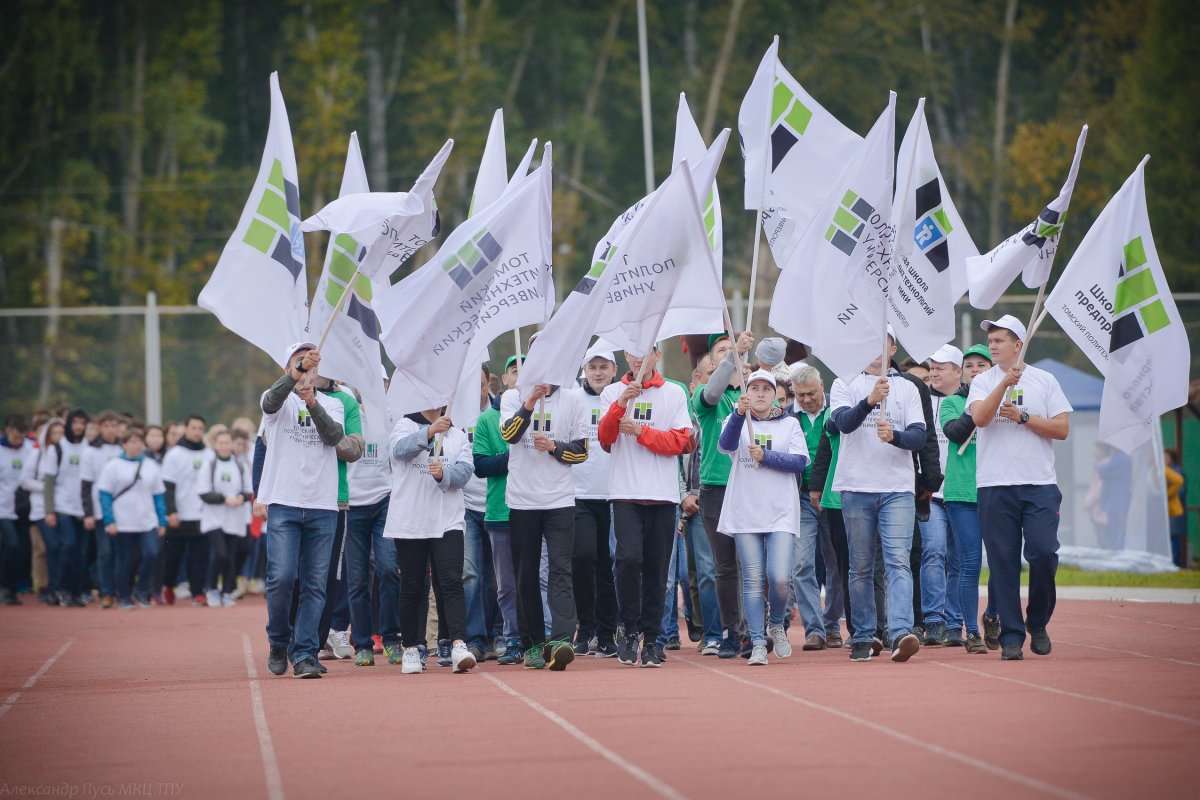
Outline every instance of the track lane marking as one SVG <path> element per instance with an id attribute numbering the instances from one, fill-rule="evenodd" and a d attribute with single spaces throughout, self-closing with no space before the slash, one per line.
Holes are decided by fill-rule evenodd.
<path id="1" fill-rule="evenodd" d="M 1071 646 L 1080 647 L 1130 655 L 1146 659 L 1157 660 L 1189 666 L 1200 667 L 1200 662 L 1190 661 L 1186 660 L 1154 655 L 1131 650 L 1082 643 L 1065 640 L 1055 637 L 1054 642 L 1064 644 Z"/>
<path id="2" fill-rule="evenodd" d="M 284 800 L 283 782 L 267 721 L 259 682 L 253 658 L 253 653 L 249 634 L 242 633 L 242 637 L 246 668 L 248 674 L 252 713 L 259 743 L 268 800 Z"/>
<path id="3" fill-rule="evenodd" d="M 25 681 L 20 690 L 11 694 L 0 706 L 0 719 L 16 704 L 25 691 L 33 687 L 36 683 L 69 648 L 75 640 L 71 638 L 32 675 Z"/>

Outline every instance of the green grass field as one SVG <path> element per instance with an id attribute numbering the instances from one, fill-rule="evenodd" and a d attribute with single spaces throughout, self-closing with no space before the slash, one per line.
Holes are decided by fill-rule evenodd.
<path id="1" fill-rule="evenodd" d="M 1192 589 L 1200 588 L 1200 570 L 1182 570 L 1170 573 L 1145 574 L 1126 572 L 1086 571 L 1081 569 L 1060 565 L 1056 578 L 1056 586 L 1105 586 Z M 981 585 L 986 585 L 990 571 L 983 569 L 981 576 Z M 1022 585 L 1027 585 L 1028 581 L 1027 567 L 1022 574 Z"/>

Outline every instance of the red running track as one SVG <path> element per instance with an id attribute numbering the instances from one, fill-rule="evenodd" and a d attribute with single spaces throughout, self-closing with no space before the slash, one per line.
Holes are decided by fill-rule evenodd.
<path id="1" fill-rule="evenodd" d="M 265 672 L 264 604 L 256 597 L 233 609 L 173 607 L 131 611 L 48 608 L 37 605 L 0 609 L 0 796 L 322 798 L 398 792 L 406 796 L 503 798 L 536 795 L 587 797 L 857 797 L 867 793 L 920 798 L 1193 798 L 1200 729 L 1200 611 L 1195 606 L 1060 601 L 1051 629 L 1053 655 L 1014 662 L 927 647 L 907 664 L 849 662 L 847 649 L 795 655 L 759 668 L 699 655 L 687 644 L 659 670 L 624 667 L 612 660 L 580 659 L 562 674 L 488 664 L 464 676 L 434 667 L 422 675 L 406 676 L 380 656 L 374 669 L 333 661 L 324 680 L 302 681 Z"/>

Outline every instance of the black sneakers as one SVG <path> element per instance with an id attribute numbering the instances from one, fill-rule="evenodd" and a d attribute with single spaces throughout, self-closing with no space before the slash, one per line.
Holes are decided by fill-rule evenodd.
<path id="1" fill-rule="evenodd" d="M 869 661 L 875 651 L 872 643 L 868 642 L 855 642 L 851 644 L 849 657 L 851 661 Z"/>
<path id="2" fill-rule="evenodd" d="M 288 664 L 286 646 L 277 646 L 271 645 L 267 662 L 267 667 L 270 672 L 277 676 L 282 675 L 286 672 Z"/>
<path id="3" fill-rule="evenodd" d="M 894 648 L 891 654 L 891 661 L 899 663 L 906 662 L 920 650 L 920 641 L 915 634 L 909 633 L 899 638 L 895 643 Z"/>
<path id="4" fill-rule="evenodd" d="M 1023 660 L 1023 654 L 1021 644 L 1014 642 L 1010 643 L 1001 643 L 1001 660 Z"/>
<path id="5" fill-rule="evenodd" d="M 721 641 L 718 652 L 718 658 L 723 659 L 729 659 L 736 658 L 740 651 L 740 640 L 731 635 L 727 634 Z"/>
<path id="6" fill-rule="evenodd" d="M 641 655 L 641 661 L 640 666 L 644 668 L 658 668 L 663 664 L 659 654 L 657 645 L 653 647 L 647 645 L 642 648 Z"/>
<path id="7" fill-rule="evenodd" d="M 574 654 L 577 656 L 585 656 L 590 654 L 589 638 L 583 635 L 579 635 L 573 645 Z"/>
<path id="8" fill-rule="evenodd" d="M 983 640 L 988 650 L 996 650 L 1000 648 L 999 638 L 1000 634 L 1000 621 L 998 617 L 992 617 L 985 614 L 981 616 L 981 621 L 983 628 Z"/>
<path id="9" fill-rule="evenodd" d="M 1052 646 L 1051 641 L 1044 626 L 1036 628 L 1029 628 L 1028 631 L 1030 638 L 1030 646 L 1033 653 L 1039 655 L 1047 655 L 1051 652 Z"/>
<path id="10" fill-rule="evenodd" d="M 921 639 L 921 644 L 928 646 L 942 646 L 946 633 L 946 629 L 944 624 L 939 622 L 931 622 L 927 626 Z"/>
<path id="11" fill-rule="evenodd" d="M 948 629 L 943 637 L 942 644 L 948 647 L 963 647 L 965 644 L 961 628 Z"/>
<path id="12" fill-rule="evenodd" d="M 612 639 L 599 639 L 594 655 L 599 658 L 611 658 L 618 656 L 618 648 L 616 642 Z"/>
<path id="13" fill-rule="evenodd" d="M 306 658 L 294 664 L 293 671 L 293 676 L 300 679 L 315 678 L 320 678 L 322 674 L 317 662 L 311 658 Z"/>
<path id="14" fill-rule="evenodd" d="M 623 664 L 632 666 L 636 666 L 638 661 L 639 637 L 636 634 L 624 637 L 618 651 L 618 660 Z"/>

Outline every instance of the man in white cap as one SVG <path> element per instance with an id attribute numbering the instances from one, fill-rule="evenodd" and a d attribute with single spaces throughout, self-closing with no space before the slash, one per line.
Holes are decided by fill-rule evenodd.
<path id="1" fill-rule="evenodd" d="M 1059 541 L 1057 537 L 1061 493 L 1057 485 L 1052 441 L 1068 438 L 1071 407 L 1055 377 L 1042 369 L 1021 365 L 1026 331 L 1020 321 L 1007 314 L 996 320 L 985 320 L 980 327 L 986 332 L 994 366 L 971 382 L 966 408 L 978 428 L 977 461 L 978 508 L 1001 627 L 1000 641 L 1003 660 L 1020 660 L 1027 629 L 1033 653 L 1046 656 L 1052 649 L 1046 629 L 1055 607 Z M 1021 551 L 1030 565 L 1028 605 L 1023 618 L 1020 595 Z"/>
<path id="2" fill-rule="evenodd" d="M 615 586 L 626 637 L 618 646 L 620 663 L 632 666 L 638 665 L 638 647 L 641 643 L 641 667 L 659 667 L 663 664 L 655 648 L 662 621 L 670 557 L 675 541 L 677 507 L 680 500 L 678 456 L 693 449 L 693 433 L 686 392 L 678 384 L 668 381 L 655 369 L 661 354 L 656 344 L 644 357 L 625 352 L 631 371 L 601 394 L 606 407 L 598 428 L 599 445 L 611 454 L 609 496 L 612 501 L 617 544 Z"/>
<path id="3" fill-rule="evenodd" d="M 943 486 L 932 494 L 929 519 L 919 522 L 921 539 L 920 584 L 921 605 L 925 626 L 924 645 L 964 646 L 962 632 L 963 622 L 958 590 L 959 576 L 959 561 L 950 535 Z M 961 381 L 963 353 L 956 347 L 947 343 L 935 351 L 928 361 L 933 426 L 937 437 L 940 465 L 943 475 L 946 468 L 948 443 L 940 421 L 941 405 L 943 400 L 960 392 L 963 388 Z"/>
<path id="4" fill-rule="evenodd" d="M 854 622 L 850 660 L 867 661 L 882 650 L 882 642 L 872 639 L 876 617 L 873 577 L 877 546 L 882 548 L 886 587 L 887 633 L 892 645 L 892 661 L 907 662 L 921 647 L 913 631 L 913 580 L 909 562 L 915 518 L 913 453 L 923 448 L 926 438 L 925 418 L 918 390 L 901 374 L 892 370 L 885 375 L 886 364 L 878 357 L 859 375 L 848 382 L 838 378 L 831 389 L 831 419 L 841 437 L 839 459 L 832 489 L 840 493 L 847 532 L 850 568 L 849 591 Z M 889 359 L 895 352 L 894 333 L 888 328 Z"/>
<path id="5" fill-rule="evenodd" d="M 264 535 L 267 553 L 268 670 L 282 676 L 291 660 L 297 678 L 320 678 L 321 672 L 317 662 L 319 624 L 326 597 L 326 585 L 338 514 L 339 475 L 336 447 L 343 437 L 344 405 L 337 399 L 316 391 L 304 377 L 317 369 L 321 357 L 312 342 L 302 342 L 290 346 L 286 373 L 262 395 L 263 436 L 268 446 L 256 502 L 267 507 L 267 523 Z M 294 583 L 298 580 L 300 593 L 294 628 L 289 621 Z"/>
<path id="6" fill-rule="evenodd" d="M 603 392 L 615 379 L 618 370 L 614 354 L 598 343 L 584 355 L 582 387 L 575 391 L 585 411 L 589 459 L 573 467 L 572 473 L 575 483 L 575 540 L 572 561 L 572 576 L 578 619 L 578 631 L 573 645 L 577 656 L 592 653 L 591 639 L 596 638 L 596 657 L 607 658 L 617 656 L 616 629 L 619 621 L 609 541 L 611 510 L 609 503 L 609 454 L 600 445 L 598 439 L 599 422 L 604 413 Z"/>

